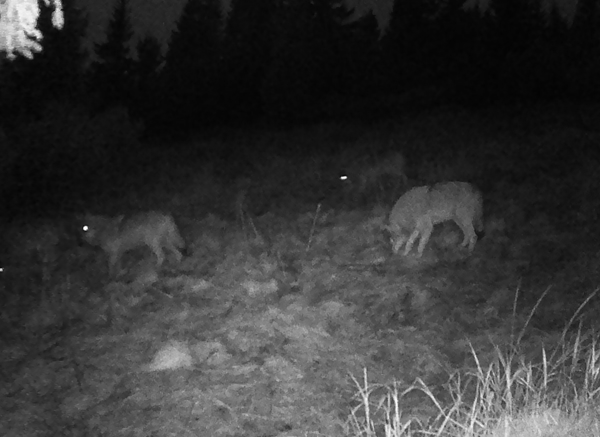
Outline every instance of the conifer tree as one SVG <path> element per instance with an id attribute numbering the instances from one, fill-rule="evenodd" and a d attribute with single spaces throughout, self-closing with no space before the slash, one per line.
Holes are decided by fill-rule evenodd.
<path id="1" fill-rule="evenodd" d="M 578 0 L 577 7 L 570 32 L 571 48 L 582 55 L 587 56 L 600 49 L 600 1 L 596 0 Z"/>
<path id="2" fill-rule="evenodd" d="M 395 79 L 392 85 L 399 91 L 412 87 L 415 82 L 419 82 L 424 78 L 423 71 L 423 66 L 428 63 L 428 59 L 430 47 L 430 39 L 435 33 L 431 20 L 435 10 L 434 0 L 404 0 L 396 2 L 391 17 L 388 30 L 382 40 L 385 63 L 385 67 Z"/>
<path id="3" fill-rule="evenodd" d="M 166 58 L 164 76 L 169 91 L 168 100 L 172 113 L 180 124 L 193 126 L 200 122 L 206 122 L 212 118 L 215 101 L 218 95 L 222 33 L 222 16 L 218 0 L 188 0 L 170 40 Z"/>
<path id="4" fill-rule="evenodd" d="M 38 27 L 44 36 L 42 42 L 42 52 L 36 56 L 33 62 L 40 74 L 44 76 L 41 80 L 48 89 L 48 97 L 54 100 L 79 99 L 83 92 L 84 69 L 90 55 L 83 46 L 83 41 L 85 37 L 88 25 L 87 15 L 76 4 L 75 0 L 62 0 L 65 22 L 63 29 L 58 29 L 52 25 L 53 10 L 40 1 L 40 14 Z"/>
<path id="5" fill-rule="evenodd" d="M 65 22 L 63 28 L 59 30 L 52 23 L 54 8 L 47 5 L 43 1 L 39 2 L 40 12 L 38 26 L 44 37 L 41 41 L 42 51 L 36 54 L 33 59 L 18 58 L 11 62 L 7 61 L 1 70 L 0 89 L 0 119 L 7 124 L 17 120 L 23 122 L 39 116 L 43 111 L 45 106 L 52 101 L 79 101 L 83 93 L 84 66 L 89 57 L 82 44 L 88 24 L 87 18 L 75 4 L 75 0 L 63 0 Z"/>
<path id="6" fill-rule="evenodd" d="M 274 0 L 232 0 L 229 16 L 226 28 L 224 60 L 228 83 L 226 90 L 225 101 L 235 102 L 235 106 L 231 106 L 231 115 L 244 118 L 255 115 L 260 115 L 263 110 L 261 90 L 265 76 L 271 62 L 275 32 L 274 27 L 274 19 L 276 3 Z"/>
<path id="7" fill-rule="evenodd" d="M 133 94 L 131 112 L 132 116 L 139 116 L 147 122 L 146 127 L 156 126 L 156 120 L 161 114 L 156 111 L 162 107 L 160 88 L 160 75 L 164 62 L 161 46 L 156 37 L 147 34 L 145 37 L 139 40 L 136 46 L 137 55 L 137 59 L 133 64 L 132 72 L 133 80 Z"/>
<path id="8" fill-rule="evenodd" d="M 24 56 L 30 59 L 33 59 L 33 54 L 38 52 L 42 49 L 40 42 L 44 35 L 38 27 L 38 22 L 40 13 L 39 0 L 1 0 L 0 5 L 0 60 L 4 59 L 4 55 L 9 59 L 15 59 L 17 54 Z M 52 21 L 52 25 L 56 28 L 61 29 L 64 23 L 64 19 L 61 0 L 42 0 L 45 6 L 53 6 Z"/>
<path id="9" fill-rule="evenodd" d="M 571 91 L 575 97 L 585 100 L 597 100 L 600 96 L 600 0 L 579 0 L 571 28 L 568 34 L 569 78 L 571 82 L 570 87 Z"/>
<path id="10" fill-rule="evenodd" d="M 268 115 L 279 119 L 312 118 L 318 115 L 320 103 L 326 101 L 331 96 L 355 95 L 369 92 L 372 76 L 379 52 L 377 24 L 372 14 L 346 26 L 342 24 L 351 12 L 334 0 L 290 0 L 276 4 L 271 11 L 272 35 L 268 46 L 271 50 L 261 84 L 261 100 L 262 108 Z"/>
<path id="11" fill-rule="evenodd" d="M 95 52 L 98 59 L 92 67 L 91 92 L 98 97 L 100 106 L 129 103 L 132 76 L 131 78 L 132 61 L 129 48 L 133 33 L 130 17 L 129 0 L 117 0 L 114 8 L 112 17 L 108 24 L 105 41 L 95 45 Z"/>
<path id="12" fill-rule="evenodd" d="M 551 3 L 550 8 L 547 14 L 547 19 L 545 29 L 545 39 L 550 45 L 557 46 L 565 43 L 568 30 L 568 27 L 565 18 L 561 14 L 556 3 Z"/>
<path id="13" fill-rule="evenodd" d="M 138 41 L 136 48 L 138 58 L 134 66 L 136 76 L 139 81 L 144 82 L 151 79 L 158 74 L 159 69 L 164 61 L 160 44 L 156 37 L 151 35 L 147 35 Z"/>
<path id="14" fill-rule="evenodd" d="M 505 58 L 508 54 L 520 53 L 527 50 L 528 46 L 538 38 L 541 33 L 544 26 L 544 18 L 541 11 L 541 6 L 539 0 L 492 0 L 489 7 L 492 16 L 494 25 L 493 31 L 494 46 L 497 56 L 501 59 Z"/>

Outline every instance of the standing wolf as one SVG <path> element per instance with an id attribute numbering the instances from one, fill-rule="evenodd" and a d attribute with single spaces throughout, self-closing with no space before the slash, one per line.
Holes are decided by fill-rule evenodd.
<path id="1" fill-rule="evenodd" d="M 483 205 L 481 193 L 471 184 L 464 182 L 447 182 L 428 186 L 414 187 L 398 199 L 390 214 L 388 227 L 391 237 L 393 252 L 397 253 L 405 243 L 404 257 L 409 254 L 418 236 L 420 239 L 417 256 L 421 257 L 425 247 L 430 238 L 436 224 L 448 221 L 454 221 L 460 228 L 464 235 L 462 246 L 467 247 L 471 253 L 477 241 L 477 235 L 475 231 L 483 232 Z"/>
<path id="2" fill-rule="evenodd" d="M 98 246 L 108 255 L 109 276 L 116 276 L 121 256 L 126 252 L 136 248 L 146 246 L 155 254 L 157 267 L 161 266 L 165 258 L 164 248 L 173 254 L 179 263 L 182 258 L 181 250 L 185 244 L 171 215 L 153 211 L 140 213 L 127 218 L 122 215 L 114 218 L 94 215 L 86 215 L 83 219 L 85 224 L 81 228 L 84 241 L 93 246 Z"/>

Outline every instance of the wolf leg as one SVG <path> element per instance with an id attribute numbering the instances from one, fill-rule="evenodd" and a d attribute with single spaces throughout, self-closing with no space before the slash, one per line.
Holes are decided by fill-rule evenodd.
<path id="1" fill-rule="evenodd" d="M 430 238 L 433 231 L 433 224 L 428 224 L 423 230 L 421 236 L 420 242 L 418 248 L 418 257 L 421 257 L 426 246 Z"/>
<path id="2" fill-rule="evenodd" d="M 180 263 L 182 259 L 182 254 L 177 245 L 172 242 L 173 241 L 168 241 L 166 245 L 166 247 L 175 257 L 178 263 Z"/>
<path id="3" fill-rule="evenodd" d="M 412 232 L 412 233 L 407 241 L 405 250 L 403 254 L 405 256 L 407 256 L 410 251 L 411 251 L 416 239 L 419 235 L 420 231 L 418 227 Z"/>
<path id="4" fill-rule="evenodd" d="M 405 243 L 407 240 L 406 236 L 402 235 L 400 235 L 394 240 L 393 236 L 391 239 L 392 246 L 392 250 L 394 254 L 397 254 L 400 249 Z"/>
<path id="5" fill-rule="evenodd" d="M 464 236 L 460 246 L 464 247 L 468 247 L 469 252 L 473 252 L 477 240 L 477 236 L 475 230 L 471 221 L 464 220 L 464 222 L 460 220 L 455 220 L 456 223 L 462 231 Z"/>
<path id="6" fill-rule="evenodd" d="M 153 252 L 156 257 L 156 263 L 157 267 L 161 267 L 164 261 L 164 253 L 160 244 L 160 241 L 156 241 L 151 247 L 152 252 Z"/>

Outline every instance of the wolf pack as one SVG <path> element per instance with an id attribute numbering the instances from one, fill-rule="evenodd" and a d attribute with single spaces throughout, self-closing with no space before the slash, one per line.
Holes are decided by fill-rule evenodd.
<path id="1" fill-rule="evenodd" d="M 461 245 L 472 254 L 478 239 L 477 233 L 483 231 L 483 208 L 482 195 L 476 187 L 468 182 L 452 181 L 440 182 L 435 184 L 410 187 L 406 173 L 405 159 L 401 152 L 394 152 L 389 155 L 362 166 L 350 175 L 345 175 L 340 178 L 344 183 L 353 182 L 355 192 L 364 193 L 376 186 L 383 187 L 382 180 L 404 188 L 403 193 L 395 202 L 390 212 L 384 230 L 389 237 L 391 251 L 404 257 L 409 256 L 417 242 L 416 257 L 421 258 L 431 237 L 435 226 L 444 222 L 453 221 L 463 233 Z M 172 214 L 156 211 L 148 211 L 135 214 L 128 217 L 121 215 L 114 217 L 87 214 L 79 217 L 81 238 L 84 242 L 101 250 L 107 259 L 109 277 L 118 277 L 121 273 L 121 260 L 124 254 L 134 249 L 147 247 L 155 257 L 156 268 L 160 268 L 169 253 L 178 263 L 182 261 L 185 244 Z"/>

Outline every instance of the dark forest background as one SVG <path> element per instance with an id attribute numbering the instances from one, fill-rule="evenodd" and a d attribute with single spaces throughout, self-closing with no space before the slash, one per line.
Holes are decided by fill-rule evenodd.
<path id="1" fill-rule="evenodd" d="M 218 0 L 190 0 L 184 9 L 164 54 L 158 41 L 147 35 L 130 51 L 133 34 L 128 0 L 118 0 L 108 25 L 106 40 L 95 45 L 92 54 L 83 48 L 88 19 L 70 0 L 64 0 L 65 26 L 61 31 L 51 26 L 51 11 L 41 2 L 40 28 L 44 35 L 43 50 L 32 59 L 0 60 L 0 197 L 5 210 L 26 207 L 35 212 L 66 203 L 66 195 L 89 199 L 91 191 L 123 193 L 132 182 L 126 178 L 137 171 L 139 180 L 148 181 L 157 176 L 148 170 L 158 158 L 150 153 L 150 147 L 185 150 L 194 162 L 213 162 L 216 171 L 233 180 L 250 171 L 258 149 L 272 147 L 268 139 L 248 146 L 250 132 L 276 127 L 300 129 L 313 123 L 333 122 L 346 126 L 396 121 L 408 114 L 426 112 L 438 107 L 474 109 L 515 108 L 549 104 L 566 107 L 596 103 L 600 96 L 600 0 L 580 0 L 572 23 L 566 23 L 556 9 L 542 13 L 539 0 L 492 0 L 488 12 L 462 9 L 463 0 L 397 0 L 388 31 L 381 36 L 374 15 L 366 16 L 356 22 L 345 24 L 352 11 L 345 10 L 333 0 L 234 0 L 227 20 L 223 20 Z M 327 146 L 327 140 L 319 139 L 303 145 L 319 152 Z M 540 151 L 540 156 L 554 156 L 558 154 Z M 44 208 L 32 199 L 45 199 Z M 219 139 L 205 144 L 198 138 L 209 139 Z M 198 168 L 189 159 L 187 167 Z"/>
<path id="2" fill-rule="evenodd" d="M 43 12 L 40 21 L 44 51 L 33 59 L 4 60 L 0 73 L 0 120 L 8 133 L 23 123 L 38 119 L 48 107 L 78 105 L 95 114 L 114 107 L 127 108 L 133 119 L 144 123 L 146 134 L 183 133 L 200 127 L 270 120 L 281 123 L 354 118 L 382 118 L 402 110 L 421 109 L 447 103 L 473 107 L 558 100 L 596 101 L 600 95 L 600 1 L 580 0 L 573 22 L 566 23 L 555 8 L 544 14 L 537 0 L 493 0 L 486 13 L 462 9 L 463 0 L 397 0 L 388 31 L 381 37 L 374 16 L 367 16 L 351 24 L 341 24 L 350 13 L 331 0 L 234 0 L 227 20 L 223 21 L 218 0 L 189 0 L 171 37 L 166 54 L 161 53 L 160 43 L 150 35 L 140 40 L 134 52 L 128 49 L 133 36 L 128 0 L 118 0 L 107 30 L 107 40 L 94 46 L 94 54 L 81 49 L 87 24 L 85 15 L 69 0 L 65 2 L 66 25 L 62 31 L 51 27 L 49 9 L 41 2 Z"/>

